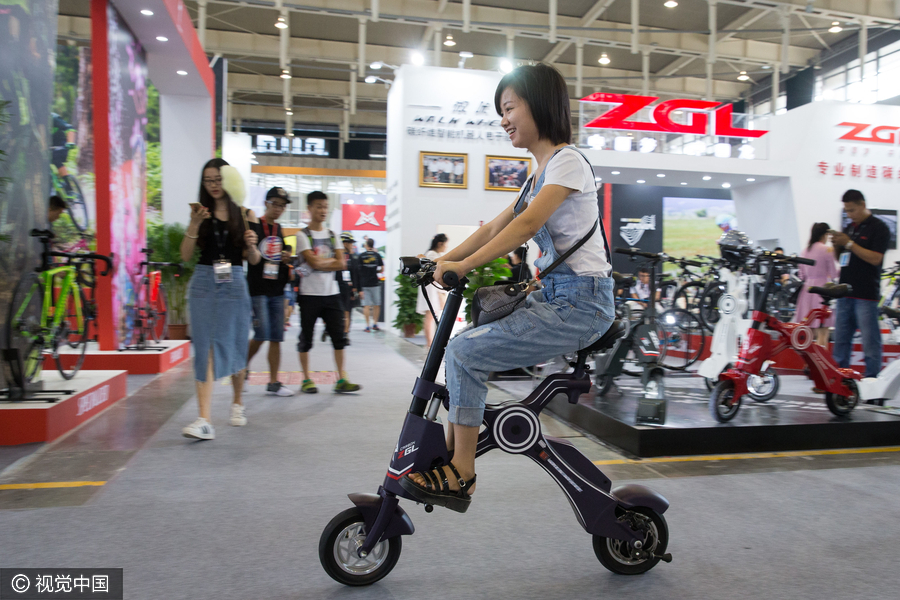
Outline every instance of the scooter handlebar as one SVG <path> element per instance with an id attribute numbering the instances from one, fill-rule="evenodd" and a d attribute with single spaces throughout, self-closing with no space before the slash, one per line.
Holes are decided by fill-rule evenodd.
<path id="1" fill-rule="evenodd" d="M 628 248 L 616 247 L 613 252 L 632 256 L 639 256 L 652 259 L 661 259 L 666 255 L 659 253 L 661 254 L 654 253 L 644 252 L 634 248 Z"/>

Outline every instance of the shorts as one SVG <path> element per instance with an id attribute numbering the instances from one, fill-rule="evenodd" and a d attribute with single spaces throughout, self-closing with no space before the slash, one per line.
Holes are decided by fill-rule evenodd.
<path id="1" fill-rule="evenodd" d="M 297 298 L 300 314 L 300 321 L 301 329 L 297 346 L 298 352 L 303 353 L 309 352 L 313 345 L 314 329 L 317 320 L 321 317 L 335 350 L 341 350 L 345 347 L 344 314 L 339 295 L 323 296 L 310 296 L 300 294 Z"/>
<path id="2" fill-rule="evenodd" d="M 362 289 L 364 293 L 361 303 L 362 306 L 381 306 L 382 302 L 382 290 L 380 285 L 376 287 L 363 287 Z"/>
<path id="3" fill-rule="evenodd" d="M 350 312 L 354 307 L 353 292 L 351 286 L 343 282 L 339 282 L 339 288 L 342 307 L 345 312 Z"/>
<path id="4" fill-rule="evenodd" d="M 63 146 L 64 147 L 54 147 L 51 152 L 51 163 L 58 168 L 62 167 L 65 163 L 68 157 L 69 149 Z"/>
<path id="5" fill-rule="evenodd" d="M 283 341 L 284 327 L 284 295 L 274 296 L 259 295 L 251 297 L 253 313 L 253 321 L 254 341 L 266 341 L 279 343 Z"/>

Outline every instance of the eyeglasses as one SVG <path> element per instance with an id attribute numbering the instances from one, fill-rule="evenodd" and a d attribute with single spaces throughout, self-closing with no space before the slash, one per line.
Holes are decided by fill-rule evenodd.
<path id="1" fill-rule="evenodd" d="M 221 185 L 223 179 L 219 178 L 203 178 L 202 182 L 206 185 Z"/>
<path id="2" fill-rule="evenodd" d="M 286 204 L 277 202 L 269 201 L 268 204 L 275 208 L 283 210 L 286 209 L 287 205 Z"/>

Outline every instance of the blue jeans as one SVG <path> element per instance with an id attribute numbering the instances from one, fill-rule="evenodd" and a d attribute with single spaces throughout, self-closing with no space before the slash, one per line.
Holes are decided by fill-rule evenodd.
<path id="1" fill-rule="evenodd" d="M 873 300 L 865 300 L 853 298 L 839 298 L 837 302 L 834 351 L 833 356 L 839 367 L 846 368 L 850 366 L 850 360 L 853 336 L 857 328 L 860 329 L 865 360 L 865 377 L 876 377 L 881 369 L 882 359 L 882 344 L 878 314 L 878 302 Z"/>
<path id="2" fill-rule="evenodd" d="M 478 427 L 482 424 L 489 373 L 536 364 L 587 347 L 607 331 L 614 319 L 613 280 L 609 278 L 551 274 L 543 282 L 543 290 L 529 295 L 523 305 L 505 318 L 463 332 L 449 342 L 446 351 L 446 375 L 450 406 L 449 421 L 463 426 Z"/>
<path id="3" fill-rule="evenodd" d="M 260 295 L 251 297 L 253 313 L 253 319 L 254 341 L 282 342 L 284 334 L 284 318 L 285 312 L 284 301 L 285 295 L 273 296 Z"/>

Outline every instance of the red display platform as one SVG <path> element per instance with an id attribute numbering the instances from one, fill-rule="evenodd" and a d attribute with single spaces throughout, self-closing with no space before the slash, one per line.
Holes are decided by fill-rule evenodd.
<path id="1" fill-rule="evenodd" d="M 89 344 L 81 370 L 120 369 L 125 370 L 132 374 L 153 374 L 162 373 L 187 360 L 190 356 L 190 341 L 184 340 L 165 340 L 151 346 L 165 348 L 164 350 L 124 351 L 100 351 L 95 343 Z M 69 368 L 77 358 L 77 354 L 67 348 L 61 354 L 64 368 Z M 56 369 L 55 360 L 46 354 L 43 367 L 47 371 Z"/>
<path id="2" fill-rule="evenodd" d="M 80 371 L 72 380 L 66 381 L 55 371 L 44 371 L 43 376 L 44 390 L 74 390 L 73 394 L 45 394 L 40 399 L 17 402 L 0 401 L 0 445 L 5 446 L 52 441 L 108 408 L 127 395 L 127 372 L 122 370 Z M 56 402 L 46 402 L 45 397 L 59 398 Z"/>

